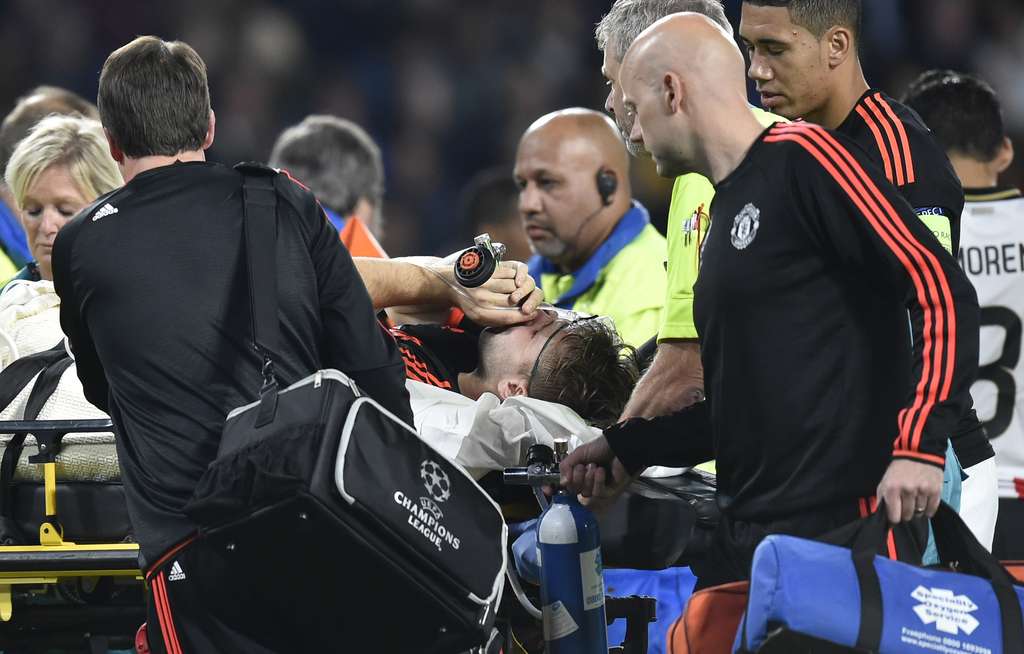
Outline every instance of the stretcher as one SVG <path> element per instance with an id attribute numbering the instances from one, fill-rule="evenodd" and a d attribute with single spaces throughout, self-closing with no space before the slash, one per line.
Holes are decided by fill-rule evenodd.
<path id="1" fill-rule="evenodd" d="M 132 540 L 109 419 L 81 420 L 0 421 L 0 433 L 26 435 L 24 449 L 19 455 L 12 479 L 2 480 L 3 508 L 0 521 L 13 521 L 13 532 L 21 535 L 0 546 L 0 650 L 41 651 L 58 648 L 103 652 L 110 648 L 130 648 L 136 629 L 145 621 L 143 583 L 138 564 L 138 547 Z M 610 513 L 602 518 L 611 557 L 621 565 L 658 568 L 686 558 L 703 521 L 696 500 L 709 492 L 691 476 L 678 479 L 671 478 L 641 483 Z M 629 618 L 630 630 L 623 651 L 645 652 L 645 626 L 655 613 L 651 602 L 625 598 L 608 602 L 608 617 Z M 666 544 L 654 554 L 649 541 L 655 535 Z M 637 526 L 662 525 L 653 532 L 636 533 Z M 6 449 L 11 437 L 0 437 L 0 444 Z M 667 540 L 665 526 L 671 524 L 673 537 Z"/>
<path id="2" fill-rule="evenodd" d="M 146 619 L 138 545 L 132 542 L 109 419 L 76 420 L 0 421 L 0 433 L 25 435 L 24 451 L 19 454 L 12 476 L 1 478 L 3 543 L 0 547 L 0 647 L 5 651 L 46 651 L 54 647 L 97 652 L 130 647 L 139 625 Z M 19 444 L 8 435 L 3 442 L 5 450 Z"/>

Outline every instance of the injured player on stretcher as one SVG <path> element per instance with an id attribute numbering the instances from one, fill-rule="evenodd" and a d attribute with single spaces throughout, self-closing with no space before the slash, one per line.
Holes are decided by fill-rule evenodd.
<path id="1" fill-rule="evenodd" d="M 417 430 L 427 442 L 477 476 L 522 462 L 530 445 L 559 438 L 590 440 L 618 417 L 639 375 L 634 349 L 623 344 L 610 321 L 542 307 L 542 294 L 519 262 L 501 262 L 488 283 L 470 290 L 456 284 L 449 259 L 421 258 L 383 260 L 355 258 L 355 262 L 377 309 L 386 310 L 406 365 L 409 391 Z M 50 281 L 14 283 L 0 297 L 0 370 L 19 357 L 53 347 L 65 340 L 59 324 L 59 300 Z M 57 475 L 67 481 L 102 481 L 119 477 L 112 435 L 80 435 L 66 438 Z M 102 414 L 85 400 L 80 381 L 72 365 L 41 412 L 38 419 L 102 418 Z M 10 405 L 0 408 L 0 419 L 21 419 L 31 383 Z M 20 462 L 18 476 L 39 476 L 35 466 Z"/>

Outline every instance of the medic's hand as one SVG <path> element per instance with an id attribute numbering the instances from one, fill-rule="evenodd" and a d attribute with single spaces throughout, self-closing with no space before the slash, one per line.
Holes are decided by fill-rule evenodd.
<path id="1" fill-rule="evenodd" d="M 885 502 L 889 523 L 905 522 L 923 515 L 934 516 L 939 504 L 943 483 L 943 470 L 936 466 L 905 459 L 896 459 L 890 463 L 876 491 L 877 497 Z"/>
<path id="2" fill-rule="evenodd" d="M 445 275 L 446 279 L 451 278 L 450 289 L 450 298 L 452 305 L 461 309 L 469 319 L 483 326 L 505 326 L 523 323 L 532 320 L 544 298 L 543 292 L 528 273 L 527 266 L 521 262 L 509 261 L 501 261 L 487 282 L 477 288 L 466 288 L 454 281 L 454 274 L 448 258 L 437 270 Z"/>
<path id="3" fill-rule="evenodd" d="M 633 479 L 622 464 L 615 456 L 606 439 L 602 436 L 576 448 L 560 463 L 561 485 L 571 492 L 575 492 L 586 498 L 592 497 L 613 498 L 619 495 Z"/>

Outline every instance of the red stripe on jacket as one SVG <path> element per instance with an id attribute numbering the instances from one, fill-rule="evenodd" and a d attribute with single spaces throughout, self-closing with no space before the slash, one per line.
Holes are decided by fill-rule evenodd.
<path id="1" fill-rule="evenodd" d="M 906 169 L 906 179 L 908 184 L 915 182 L 915 174 L 912 155 L 908 137 L 903 123 L 896 115 L 891 106 L 880 93 L 876 93 L 874 97 L 883 110 L 890 118 L 896 127 L 903 150 L 903 157 Z"/>
<path id="2" fill-rule="evenodd" d="M 924 425 L 935 403 L 947 399 L 952 382 L 953 364 L 955 360 L 955 315 L 948 281 L 933 254 L 917 241 L 898 217 L 896 211 L 859 164 L 842 145 L 820 127 L 803 124 L 774 127 L 765 142 L 791 141 L 801 146 L 825 168 L 867 220 L 871 226 L 908 272 L 917 292 L 917 299 L 923 310 L 924 318 L 922 376 L 917 386 L 913 406 L 900 412 L 900 434 L 895 443 L 894 454 L 914 456 L 934 462 L 941 457 L 918 452 Z M 945 371 L 943 375 L 943 339 L 937 337 L 947 323 L 949 332 Z"/>

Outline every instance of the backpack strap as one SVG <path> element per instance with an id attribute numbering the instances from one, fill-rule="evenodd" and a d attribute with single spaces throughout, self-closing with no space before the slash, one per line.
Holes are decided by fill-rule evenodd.
<path id="1" fill-rule="evenodd" d="M 278 171 L 259 164 L 244 163 L 234 166 L 243 176 L 243 197 L 245 246 L 254 349 L 263 357 L 263 383 L 259 393 L 260 406 L 255 426 L 260 427 L 272 421 L 276 413 L 277 397 L 277 382 L 274 374 L 272 354 L 278 345 L 279 334 L 276 257 L 277 227 L 277 192 L 274 181 Z"/>

